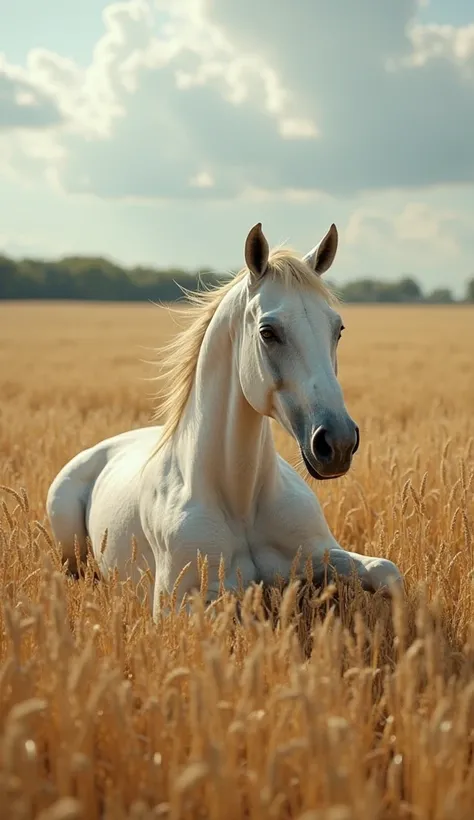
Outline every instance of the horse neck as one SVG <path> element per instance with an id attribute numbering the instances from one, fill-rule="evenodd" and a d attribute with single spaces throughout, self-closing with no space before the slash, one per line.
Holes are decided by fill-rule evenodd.
<path id="1" fill-rule="evenodd" d="M 246 399 L 241 388 L 234 346 L 239 333 L 233 333 L 232 328 L 242 314 L 242 298 L 236 293 L 219 306 L 206 332 L 200 351 L 193 386 L 184 412 L 174 438 L 174 446 L 186 484 L 190 486 L 193 496 L 217 499 L 234 518 L 243 519 L 251 517 L 260 493 L 275 473 L 277 458 L 269 419 L 256 412 Z"/>

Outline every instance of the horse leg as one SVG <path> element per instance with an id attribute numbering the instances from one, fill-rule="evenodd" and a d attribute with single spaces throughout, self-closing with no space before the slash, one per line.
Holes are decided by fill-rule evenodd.
<path id="1" fill-rule="evenodd" d="M 391 561 L 381 557 L 357 555 L 358 559 L 363 565 L 370 579 L 374 592 L 378 592 L 385 597 L 392 598 L 394 589 L 399 592 L 404 593 L 404 586 L 403 577 L 397 566 Z"/>
<path id="2" fill-rule="evenodd" d="M 155 578 L 153 608 L 153 616 L 155 621 L 164 613 L 160 601 L 163 591 L 171 592 L 180 577 L 179 583 L 176 588 L 176 612 L 183 608 L 183 599 L 187 596 L 184 606 L 185 611 L 190 615 L 192 611 L 192 604 L 189 595 L 200 590 L 201 580 L 198 570 L 197 553 L 193 558 L 193 551 L 188 549 L 176 550 L 173 556 L 165 578 L 160 573 L 157 566 Z M 208 576 L 205 603 L 206 607 L 218 600 L 221 593 L 221 582 L 219 578 L 220 556 L 217 561 L 217 554 L 210 553 L 208 557 Z M 223 586 L 225 591 L 236 592 L 239 586 L 239 581 L 236 573 L 232 571 L 224 573 Z M 180 579 L 181 571 L 189 563 L 186 570 Z M 169 612 L 168 605 L 165 609 L 165 613 Z M 203 560 L 207 554 L 203 553 Z"/>
<path id="3" fill-rule="evenodd" d="M 107 453 L 103 441 L 97 445 L 78 453 L 63 466 L 52 482 L 48 490 L 46 502 L 46 509 L 53 535 L 57 543 L 61 545 L 64 560 L 67 561 L 68 571 L 74 574 L 79 571 L 76 560 L 75 549 L 77 545 L 81 562 L 85 562 L 87 557 L 86 507 L 93 486 L 107 462 Z"/>
<path id="4" fill-rule="evenodd" d="M 316 586 L 323 586 L 325 582 L 330 583 L 334 581 L 336 575 L 345 578 L 351 578 L 355 574 L 359 579 L 364 590 L 373 592 L 371 580 L 368 571 L 357 555 L 349 553 L 341 548 L 331 548 L 327 550 L 328 555 L 327 562 L 318 557 L 317 561 L 313 561 L 313 584 Z"/>
<path id="5" fill-rule="evenodd" d="M 318 586 L 324 584 L 325 579 L 329 581 L 333 580 L 336 573 L 342 577 L 350 578 L 355 573 L 359 579 L 364 590 L 372 593 L 379 592 L 385 597 L 391 597 L 392 586 L 397 586 L 403 590 L 403 580 L 400 572 L 394 563 L 386 559 L 369 556 L 365 556 L 338 548 L 330 548 L 328 552 L 328 562 L 327 566 L 320 558 L 313 566 L 313 582 Z"/>

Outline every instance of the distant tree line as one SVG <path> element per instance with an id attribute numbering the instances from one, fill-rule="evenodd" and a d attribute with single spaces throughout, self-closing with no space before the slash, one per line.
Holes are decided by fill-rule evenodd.
<path id="1" fill-rule="evenodd" d="M 182 297 L 182 287 L 192 290 L 219 283 L 226 277 L 210 269 L 190 273 L 180 269 L 156 269 L 141 267 L 127 269 L 103 258 L 77 257 L 67 257 L 57 261 L 50 261 L 25 259 L 17 261 L 0 255 L 0 299 L 86 300 L 95 301 L 146 301 L 171 302 Z M 397 281 L 387 282 L 366 278 L 343 285 L 333 283 L 337 293 L 347 303 L 429 303 L 448 304 L 456 301 L 449 288 L 437 288 L 426 295 L 414 278 L 404 277 Z M 474 278 L 467 283 L 465 296 L 462 301 L 474 302 Z"/>

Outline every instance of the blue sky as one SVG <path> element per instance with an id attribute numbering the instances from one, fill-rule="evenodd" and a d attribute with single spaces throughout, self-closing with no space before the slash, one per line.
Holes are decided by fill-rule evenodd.
<path id="1" fill-rule="evenodd" d="M 460 294 L 468 277 L 474 275 L 474 5 L 471 0 L 390 0 L 258 0 L 130 0 L 120 3 L 86 0 L 74 5 L 58 0 L 0 0 L 2 27 L 0 57 L 0 250 L 15 256 L 56 256 L 73 253 L 103 254 L 127 264 L 179 265 L 191 268 L 206 265 L 225 270 L 241 266 L 245 233 L 260 220 L 271 245 L 286 241 L 303 253 L 317 242 L 333 220 L 340 230 L 340 248 L 332 276 L 342 282 L 366 275 L 386 279 L 412 273 L 427 289 L 447 284 Z"/>

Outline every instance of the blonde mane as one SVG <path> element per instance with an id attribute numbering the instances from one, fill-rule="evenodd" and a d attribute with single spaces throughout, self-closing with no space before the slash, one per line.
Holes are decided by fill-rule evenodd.
<path id="1" fill-rule="evenodd" d="M 193 383 L 200 349 L 209 324 L 226 294 L 250 273 L 245 266 L 230 280 L 204 291 L 194 292 L 183 289 L 186 299 L 186 305 L 183 309 L 173 308 L 174 314 L 181 314 L 188 322 L 187 327 L 172 338 L 170 342 L 158 349 L 160 374 L 154 379 L 164 384 L 154 398 L 159 402 L 154 415 L 154 421 L 164 419 L 162 434 L 152 456 L 156 454 L 175 432 L 189 397 Z M 287 288 L 298 286 L 316 291 L 330 304 L 337 304 L 337 297 L 315 272 L 289 249 L 278 248 L 271 252 L 265 277 L 271 276 L 282 281 Z"/>

